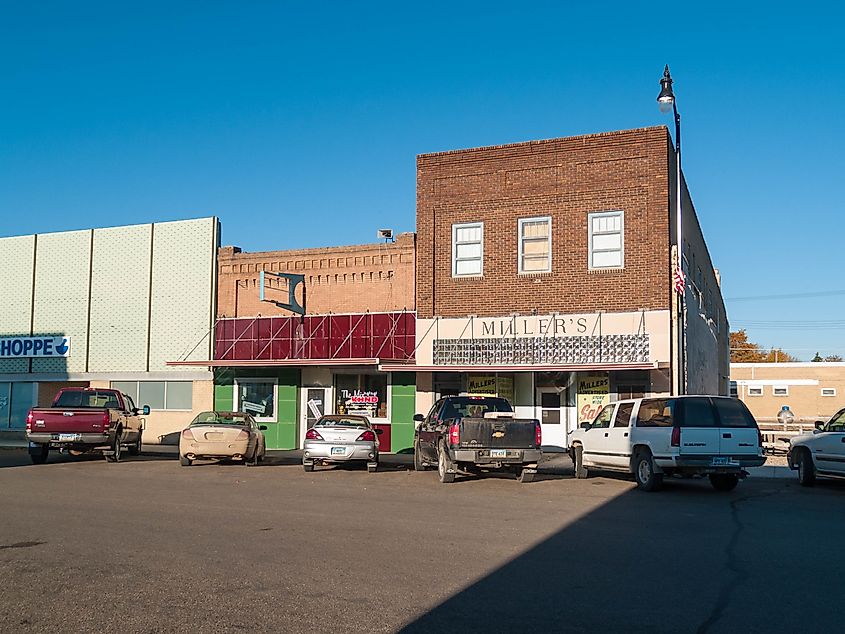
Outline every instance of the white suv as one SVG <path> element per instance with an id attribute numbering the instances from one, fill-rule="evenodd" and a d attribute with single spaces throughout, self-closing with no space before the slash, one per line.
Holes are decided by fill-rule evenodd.
<path id="1" fill-rule="evenodd" d="M 755 420 L 743 402 L 733 398 L 712 396 L 682 396 L 678 397 L 644 398 L 622 401 L 606 406 L 592 423 L 583 423 L 580 429 L 570 432 L 568 440 L 576 478 L 586 478 L 590 467 L 606 470 L 616 470 L 633 473 L 640 489 L 651 491 L 659 489 L 665 476 L 707 474 L 713 487 L 721 491 L 731 491 L 747 473 L 743 468 L 764 465 L 761 436 Z"/>
<path id="2" fill-rule="evenodd" d="M 817 423 L 817 428 L 811 433 L 794 437 L 790 441 L 790 447 L 788 451 L 788 463 L 791 469 L 797 469 L 800 484 L 811 487 L 814 483 L 817 475 L 822 476 L 845 477 L 845 409 L 838 411 L 826 424 Z"/>

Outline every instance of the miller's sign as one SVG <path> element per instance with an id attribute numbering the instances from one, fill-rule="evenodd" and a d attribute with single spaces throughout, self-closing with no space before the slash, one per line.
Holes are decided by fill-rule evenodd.
<path id="1" fill-rule="evenodd" d="M 545 316 L 541 317 L 481 318 L 473 318 L 473 334 L 475 338 L 498 337 L 531 337 L 535 336 L 554 337 L 579 334 L 583 335 L 595 329 L 598 325 L 601 316 L 597 315 L 592 319 L 593 323 L 588 323 L 588 317 Z"/>

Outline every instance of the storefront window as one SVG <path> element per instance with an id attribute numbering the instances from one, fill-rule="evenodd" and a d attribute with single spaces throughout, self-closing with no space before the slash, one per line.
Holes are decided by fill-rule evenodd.
<path id="1" fill-rule="evenodd" d="M 251 379 L 236 381 L 237 403 L 238 411 L 249 413 L 257 420 L 264 421 L 275 421 L 276 381 L 268 379 Z"/>
<path id="2" fill-rule="evenodd" d="M 353 374 L 336 374 L 335 379 L 335 386 L 336 402 L 335 413 L 362 415 L 371 418 L 387 418 L 387 375 Z"/>

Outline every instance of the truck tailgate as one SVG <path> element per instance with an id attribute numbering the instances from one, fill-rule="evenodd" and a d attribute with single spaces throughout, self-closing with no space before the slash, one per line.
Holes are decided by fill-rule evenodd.
<path id="1" fill-rule="evenodd" d="M 90 433 L 103 431 L 105 410 L 85 408 L 37 408 L 32 410 L 33 419 L 31 428 L 33 432 L 68 433 Z"/>
<path id="2" fill-rule="evenodd" d="M 520 449 L 535 448 L 536 440 L 536 421 L 529 419 L 498 419 L 462 418 L 460 424 L 460 448 L 497 448 Z"/>

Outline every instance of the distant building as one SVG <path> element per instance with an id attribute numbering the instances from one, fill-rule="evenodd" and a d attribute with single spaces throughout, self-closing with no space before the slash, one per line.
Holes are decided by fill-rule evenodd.
<path id="1" fill-rule="evenodd" d="M 730 367 L 731 393 L 743 401 L 759 422 L 773 422 L 777 420 L 777 415 L 783 406 L 789 406 L 797 422 L 813 422 L 826 419 L 845 406 L 845 362 L 798 362 L 794 363 L 732 363 Z"/>

